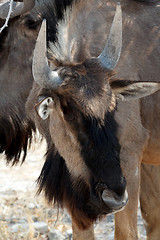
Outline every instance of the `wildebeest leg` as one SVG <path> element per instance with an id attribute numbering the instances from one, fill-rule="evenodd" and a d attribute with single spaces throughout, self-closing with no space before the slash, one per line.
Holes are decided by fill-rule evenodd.
<path id="1" fill-rule="evenodd" d="M 133 181 L 133 185 L 128 183 L 128 189 L 129 201 L 127 205 L 124 210 L 115 214 L 115 240 L 136 240 L 138 239 L 137 228 L 137 213 L 138 205 L 139 181 L 138 179 L 134 179 Z M 132 188 L 129 187 L 132 186 Z"/>
<path id="2" fill-rule="evenodd" d="M 73 236 L 73 240 L 95 240 L 94 234 L 93 225 L 87 230 L 79 230 L 79 227 L 78 229 L 76 225 L 72 220 L 72 228 Z"/>
<path id="3" fill-rule="evenodd" d="M 128 200 L 127 207 L 126 205 L 125 209 L 115 214 L 115 240 L 138 240 L 137 223 L 137 218 L 138 202 L 139 196 L 140 176 L 140 164 L 138 159 L 140 159 L 139 154 L 132 154 L 132 159 L 126 163 L 125 159 L 125 155 L 129 157 L 130 148 L 128 148 L 128 155 L 126 151 L 125 152 L 124 157 L 124 161 L 121 165 L 123 173 L 126 178 L 127 182 Z"/>
<path id="4" fill-rule="evenodd" d="M 138 239 L 137 232 L 137 208 L 135 205 L 132 210 L 129 206 L 126 210 L 125 210 L 120 213 L 115 214 L 115 240 L 125 240 L 123 239 L 130 240 L 136 240 Z"/>
<path id="5" fill-rule="evenodd" d="M 138 239 L 137 226 L 137 214 L 139 194 L 140 184 L 140 164 L 143 152 L 143 150 L 148 138 L 148 134 L 146 130 L 139 123 L 138 117 L 135 118 L 139 113 L 135 111 L 134 116 L 132 115 L 134 107 L 131 104 L 132 113 L 126 106 L 125 110 L 122 105 L 119 104 L 118 108 L 123 110 L 122 111 L 126 113 L 124 114 L 129 116 L 127 120 L 119 116 L 117 112 L 117 117 L 120 128 L 120 132 L 119 134 L 120 138 L 121 150 L 121 166 L 123 174 L 126 178 L 127 183 L 128 199 L 128 203 L 124 210 L 115 214 L 115 240 L 134 240 Z"/>
<path id="6" fill-rule="evenodd" d="M 128 163 L 123 162 L 122 164 L 122 168 L 124 175 L 126 178 L 127 182 L 128 200 L 129 200 L 127 205 L 124 210 L 121 211 L 115 214 L 115 240 L 137 240 L 138 238 L 137 225 L 137 218 L 138 202 L 139 196 L 140 176 L 140 164 L 138 160 L 139 159 L 136 155 L 131 155 L 133 156 L 132 161 L 128 161 Z"/>
<path id="7" fill-rule="evenodd" d="M 159 240 L 160 238 L 160 166 L 157 166 L 142 164 L 141 177 L 141 182 L 140 199 L 141 209 L 142 215 L 144 219 L 147 236 L 147 240 Z"/>

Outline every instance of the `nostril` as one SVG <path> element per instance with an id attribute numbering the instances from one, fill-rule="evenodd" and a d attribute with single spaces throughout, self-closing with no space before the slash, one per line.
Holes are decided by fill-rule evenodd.
<path id="1" fill-rule="evenodd" d="M 105 181 L 101 183 L 100 182 L 96 185 L 96 189 L 100 192 L 101 192 L 102 194 L 103 190 L 107 189 L 114 193 L 118 196 L 120 197 L 124 196 L 126 189 L 126 181 L 125 177 L 121 176 L 120 178 L 115 178 L 111 180 L 113 181 Z"/>
<path id="2" fill-rule="evenodd" d="M 107 189 L 105 189 L 102 193 L 102 199 L 105 204 L 106 205 L 111 208 L 115 210 L 119 210 L 120 209 L 126 205 L 128 201 L 128 194 L 126 190 L 125 191 L 123 195 L 121 197 L 116 194 L 113 192 Z"/>

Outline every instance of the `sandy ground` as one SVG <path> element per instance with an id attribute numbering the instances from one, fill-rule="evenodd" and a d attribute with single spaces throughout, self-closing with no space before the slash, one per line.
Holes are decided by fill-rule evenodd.
<path id="1" fill-rule="evenodd" d="M 71 221 L 70 217 L 65 210 L 58 213 L 54 207 L 48 206 L 42 195 L 38 196 L 35 195 L 37 190 L 35 182 L 39 175 L 44 161 L 43 156 L 45 152 L 45 143 L 35 145 L 29 152 L 25 163 L 21 166 L 11 167 L 6 165 L 3 157 L 1 154 L 0 169 L 0 240 L 18 240 L 22 239 L 29 240 L 36 239 L 40 240 L 42 239 L 55 240 L 72 239 Z M 101 222 L 97 222 L 95 225 L 96 240 L 114 240 L 114 215 L 109 215 Z M 146 239 L 142 219 L 139 210 L 138 217 L 139 240 L 143 240 Z"/>

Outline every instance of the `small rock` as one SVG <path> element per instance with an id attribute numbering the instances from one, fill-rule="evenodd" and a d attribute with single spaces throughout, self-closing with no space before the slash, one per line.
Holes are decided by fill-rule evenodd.
<path id="1" fill-rule="evenodd" d="M 15 233 L 19 231 L 29 231 L 30 227 L 31 226 L 27 223 L 23 223 L 19 224 L 20 223 L 16 224 L 15 224 L 10 227 L 12 228 L 10 228 L 12 233 Z M 48 225 L 44 222 L 34 222 L 33 225 L 34 229 L 40 233 L 41 234 L 49 233 L 48 232 Z"/>
<path id="2" fill-rule="evenodd" d="M 49 229 L 48 231 L 48 225 L 44 222 L 34 222 L 33 225 L 36 230 L 42 234 L 48 233 Z"/>
<path id="3" fill-rule="evenodd" d="M 34 238 L 37 238 L 39 234 L 39 232 L 38 231 L 34 231 Z"/>
<path id="4" fill-rule="evenodd" d="M 36 205 L 32 203 L 29 203 L 28 206 L 29 209 L 33 209 L 36 208 Z"/>
<path id="5" fill-rule="evenodd" d="M 65 239 L 70 240 L 72 239 L 72 229 L 71 228 L 67 230 L 65 234 Z"/>
<path id="6" fill-rule="evenodd" d="M 48 239 L 51 240 L 64 240 L 65 238 L 59 230 L 53 229 L 55 230 L 51 230 L 48 235 Z"/>
<path id="7" fill-rule="evenodd" d="M 16 224 L 15 224 L 10 227 L 12 228 L 10 228 L 12 233 L 15 233 L 19 231 L 25 231 L 29 230 L 29 224 L 27 223 L 18 224 L 20 223 Z"/>

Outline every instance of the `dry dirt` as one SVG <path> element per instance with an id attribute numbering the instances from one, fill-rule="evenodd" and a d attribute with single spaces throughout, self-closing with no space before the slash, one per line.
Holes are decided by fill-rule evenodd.
<path id="1" fill-rule="evenodd" d="M 44 161 L 43 156 L 45 152 L 45 143 L 43 142 L 42 144 L 34 145 L 34 149 L 32 148 L 29 152 L 26 161 L 22 166 L 10 167 L 5 164 L 4 156 L 1 155 L 0 168 L 0 240 L 21 240 L 19 239 L 30 240 L 36 239 L 39 240 L 44 239 L 55 240 L 72 239 L 71 220 L 66 211 L 61 211 L 57 212 L 56 208 L 47 205 L 42 195 L 40 196 L 35 195 L 37 190 L 35 182 L 39 175 Z M 96 240 L 114 240 L 114 215 L 109 215 L 101 222 L 97 222 L 95 225 Z M 146 239 L 142 219 L 139 210 L 138 217 L 139 240 L 143 240 Z"/>

